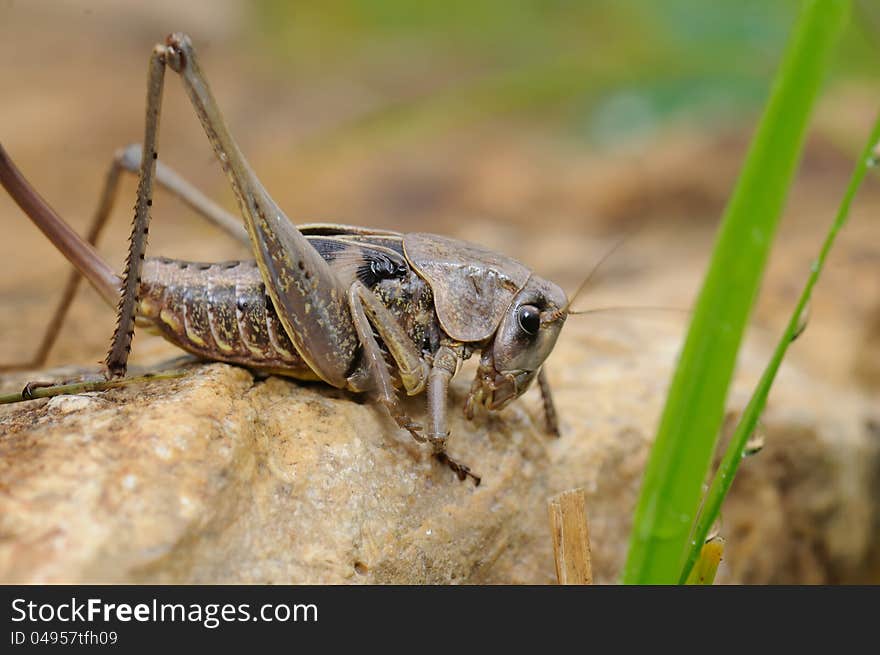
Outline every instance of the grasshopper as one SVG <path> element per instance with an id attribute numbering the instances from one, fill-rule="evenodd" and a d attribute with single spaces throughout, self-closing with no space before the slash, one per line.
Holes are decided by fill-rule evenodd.
<path id="1" fill-rule="evenodd" d="M 334 224 L 294 225 L 270 197 L 232 138 L 201 69 L 189 36 L 176 32 L 154 48 L 149 61 L 144 144 L 119 152 L 107 181 L 95 223 L 87 240 L 79 236 L 40 198 L 0 147 L 0 180 L 25 212 L 117 313 L 117 322 L 102 374 L 108 379 L 125 377 L 135 324 L 156 331 L 169 341 L 197 357 L 244 366 L 259 373 L 322 381 L 336 388 L 373 395 L 394 420 L 462 479 L 481 480 L 469 467 L 448 455 L 447 402 L 449 383 L 463 360 L 480 351 L 479 365 L 463 410 L 471 420 L 479 407 L 496 411 L 524 393 L 537 377 L 550 430 L 557 432 L 555 413 L 542 365 L 552 350 L 569 311 L 569 301 L 560 286 L 539 277 L 516 260 L 469 243 L 427 233 L 402 233 Z M 158 129 L 166 68 L 178 74 L 237 199 L 246 228 L 158 161 Z M 154 184 L 169 188 L 206 216 L 251 247 L 254 260 L 217 263 L 201 263 L 145 257 Z M 120 277 L 91 246 L 109 212 L 120 169 L 139 173 L 135 213 L 124 272 Z M 408 395 L 427 394 L 427 429 L 413 422 L 402 409 L 396 392 L 400 386 Z M 73 280 L 65 293 L 66 302 L 76 285 Z"/>

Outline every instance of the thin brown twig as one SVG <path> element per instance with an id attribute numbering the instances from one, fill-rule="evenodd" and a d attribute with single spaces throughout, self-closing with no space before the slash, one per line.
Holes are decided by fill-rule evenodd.
<path id="1" fill-rule="evenodd" d="M 589 529 L 587 520 L 585 491 L 581 488 L 574 488 L 551 497 L 548 504 L 558 584 L 575 585 L 593 584 Z"/>

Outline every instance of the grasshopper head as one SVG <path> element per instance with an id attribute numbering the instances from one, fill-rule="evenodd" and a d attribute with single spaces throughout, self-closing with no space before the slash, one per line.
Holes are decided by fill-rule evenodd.
<path id="1" fill-rule="evenodd" d="M 481 404 L 490 410 L 499 409 L 526 391 L 555 345 L 558 336 L 567 316 L 568 302 L 564 291 L 553 283 L 533 275 L 514 298 L 499 325 L 493 340 L 483 351 L 479 368 L 467 402 L 467 413 L 471 417 L 475 404 Z"/>

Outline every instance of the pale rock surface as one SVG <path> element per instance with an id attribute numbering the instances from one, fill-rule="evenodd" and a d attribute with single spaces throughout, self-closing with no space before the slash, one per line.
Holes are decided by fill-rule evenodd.
<path id="1" fill-rule="evenodd" d="M 101 392 L 0 407 L 0 582 L 17 583 L 552 583 L 554 572 L 546 503 L 550 495 L 578 485 L 586 488 L 596 581 L 615 582 L 621 569 L 637 491 L 680 336 L 675 324 L 604 319 L 588 323 L 571 320 L 548 366 L 564 431 L 559 440 L 544 435 L 536 391 L 496 415 L 467 423 L 460 411 L 471 368 L 455 379 L 452 452 L 482 475 L 481 486 L 459 482 L 375 407 L 345 392 L 275 378 L 256 382 L 246 370 L 220 364 L 200 365 L 184 378 Z M 791 363 L 784 368 L 763 423 L 767 447 L 745 462 L 721 524 L 728 546 L 719 579 L 736 582 L 830 582 L 862 579 L 876 543 L 878 439 L 865 424 L 875 410 L 861 394 L 829 388 Z M 767 354 L 747 347 L 732 396 L 732 407 L 742 407 Z M 422 398 L 408 405 L 412 416 L 422 417 Z M 4 379 L 4 389 L 12 389 L 26 377 Z"/>

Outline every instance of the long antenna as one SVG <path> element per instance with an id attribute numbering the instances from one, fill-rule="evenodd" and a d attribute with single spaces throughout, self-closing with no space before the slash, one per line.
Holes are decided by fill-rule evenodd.
<path id="1" fill-rule="evenodd" d="M 569 309 L 577 298 L 586 288 L 597 272 L 610 256 L 615 253 L 633 233 L 628 233 L 618 240 L 610 249 L 606 251 L 593 267 L 568 301 L 566 305 L 561 311 L 564 313 L 570 313 Z"/>
<path id="2" fill-rule="evenodd" d="M 569 299 L 564 307 L 552 312 L 548 312 L 546 316 L 542 315 L 541 322 L 553 322 L 570 314 L 569 309 L 577 298 L 587 287 L 603 264 L 637 231 L 632 229 L 622 237 L 610 248 L 606 251 L 594 265 L 575 292 Z"/>
<path id="3" fill-rule="evenodd" d="M 651 311 L 672 312 L 689 314 L 690 310 L 678 307 L 650 306 L 606 306 L 577 311 L 569 311 L 568 315 L 584 315 L 609 312 L 622 311 Z"/>
<path id="4" fill-rule="evenodd" d="M 67 225 L 30 184 L 0 143 L 0 183 L 23 211 L 57 248 L 83 275 L 98 292 L 105 301 L 112 305 L 117 302 L 121 280 L 91 244 L 77 234 L 71 227 Z"/>

